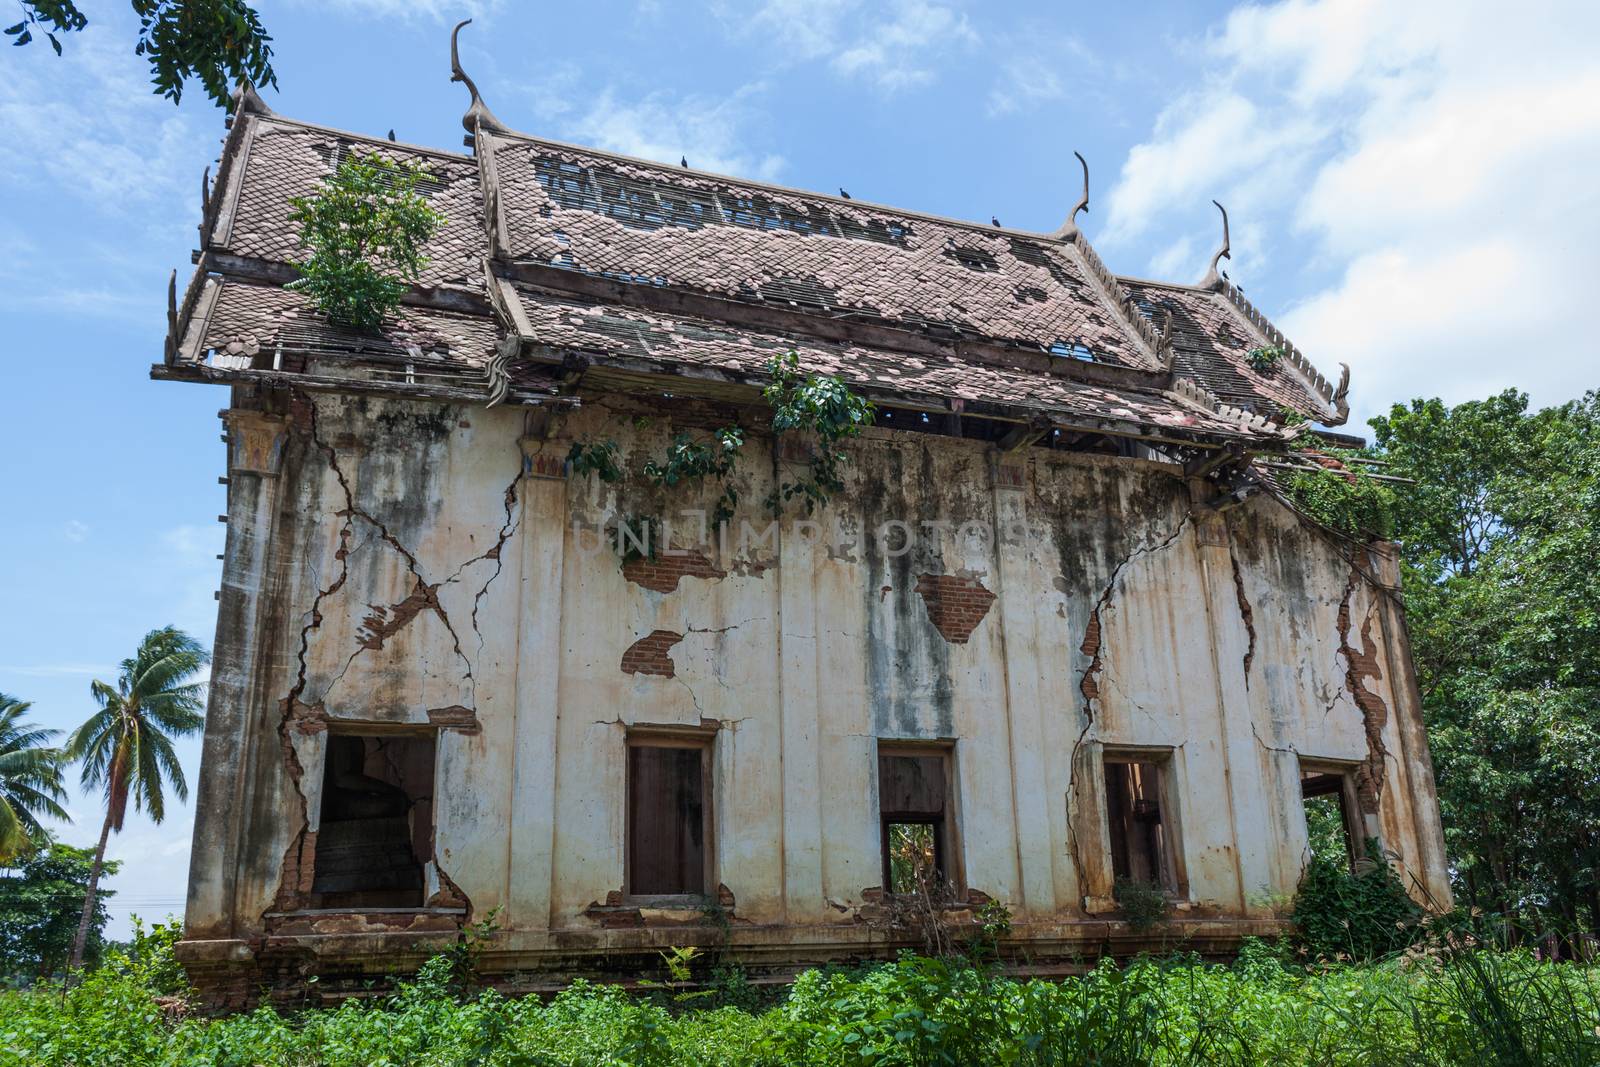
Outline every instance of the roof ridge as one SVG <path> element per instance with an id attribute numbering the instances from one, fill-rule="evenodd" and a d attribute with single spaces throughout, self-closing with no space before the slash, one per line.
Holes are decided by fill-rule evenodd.
<path id="1" fill-rule="evenodd" d="M 1171 371 L 1175 356 L 1173 341 L 1173 316 L 1166 310 L 1162 329 L 1158 332 L 1152 323 L 1133 309 L 1133 297 L 1104 263 L 1088 241 L 1080 232 L 1066 243 L 1077 249 L 1093 275 L 1115 299 L 1114 303 L 1123 320 L 1147 346 L 1161 370 Z"/>

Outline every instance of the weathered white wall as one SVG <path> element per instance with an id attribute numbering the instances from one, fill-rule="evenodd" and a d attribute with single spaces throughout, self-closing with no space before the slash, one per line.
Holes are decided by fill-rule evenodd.
<path id="1" fill-rule="evenodd" d="M 1004 456 L 972 440 L 875 430 L 850 447 L 849 486 L 817 520 L 826 535 L 808 540 L 790 519 L 775 542 L 705 551 L 715 577 L 683 576 L 669 593 L 629 581 L 612 552 L 592 549 L 594 526 L 621 513 L 711 507 L 715 487 L 660 496 L 560 473 L 573 439 L 616 439 L 633 469 L 681 427 L 659 412 L 642 429 L 614 399 L 551 422 L 516 411 L 321 396 L 280 425 L 277 465 L 236 517 L 229 568 L 251 575 L 259 612 L 225 612 L 224 625 L 249 631 L 217 646 L 263 651 L 250 665 L 217 664 L 250 678 L 221 690 L 202 774 L 213 797 L 234 780 L 243 823 L 231 838 L 203 811 L 199 835 L 239 877 L 220 878 L 197 848 L 190 925 L 207 936 L 247 937 L 263 928 L 314 824 L 325 722 L 439 723 L 437 863 L 480 916 L 497 905 L 519 944 L 620 944 L 636 932 L 599 930 L 588 908 L 623 887 L 624 742 L 628 726 L 714 723 L 716 878 L 735 896 L 737 920 L 774 926 L 774 941 L 833 924 L 849 925 L 879 876 L 875 751 L 879 739 L 953 739 L 965 884 L 1010 904 L 1019 921 L 1053 929 L 1106 910 L 1110 891 L 1100 816 L 1098 745 L 1170 746 L 1189 903 L 1195 916 L 1267 917 L 1295 891 L 1305 846 L 1297 757 L 1366 762 L 1375 752 L 1350 686 L 1350 646 L 1377 669 L 1362 682 L 1384 710 L 1377 828 L 1409 874 L 1447 900 L 1432 784 L 1409 690 L 1394 685 L 1397 615 L 1334 547 L 1261 496 L 1223 518 L 1197 508 L 1175 466 L 1036 450 Z M 924 574 L 975 579 L 996 598 L 964 644 L 940 636 L 916 587 Z M 770 442 L 752 434 L 735 476 L 746 518 L 760 526 L 776 469 Z M 623 672 L 623 652 L 654 629 L 678 632 L 671 678 Z M 896 558 L 873 532 L 892 519 L 918 529 L 912 551 Z"/>

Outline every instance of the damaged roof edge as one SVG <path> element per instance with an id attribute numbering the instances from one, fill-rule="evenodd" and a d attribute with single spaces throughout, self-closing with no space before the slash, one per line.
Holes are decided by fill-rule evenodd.
<path id="1" fill-rule="evenodd" d="M 1119 273 L 1117 280 L 1123 286 L 1148 287 L 1180 291 L 1198 296 L 1221 297 L 1220 303 L 1244 326 L 1269 344 L 1280 346 L 1285 349 L 1288 364 L 1302 380 L 1310 393 L 1321 398 L 1327 406 L 1329 419 L 1321 420 L 1324 426 L 1341 426 L 1349 417 L 1348 401 L 1349 367 L 1341 362 L 1342 371 L 1338 386 L 1331 385 L 1328 380 L 1270 319 L 1245 298 L 1242 290 L 1229 279 L 1218 278 L 1216 285 L 1200 285 L 1149 279 Z"/>

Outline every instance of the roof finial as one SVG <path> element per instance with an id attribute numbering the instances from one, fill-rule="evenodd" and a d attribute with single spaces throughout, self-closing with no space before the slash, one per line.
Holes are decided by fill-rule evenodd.
<path id="1" fill-rule="evenodd" d="M 1081 232 L 1076 222 L 1076 217 L 1079 212 L 1089 210 L 1089 174 L 1087 162 L 1081 154 L 1074 149 L 1073 155 L 1077 158 L 1081 165 L 1083 173 L 1083 191 L 1079 201 L 1070 214 L 1068 220 L 1055 234 L 1057 239 L 1067 241 L 1075 241 Z"/>
<path id="2" fill-rule="evenodd" d="M 232 116 L 247 114 L 256 114 L 270 119 L 274 114 L 257 93 L 254 86 L 247 80 L 241 80 L 230 98 L 229 110 Z"/>
<path id="3" fill-rule="evenodd" d="M 471 95 L 469 107 L 462 120 L 464 128 L 470 133 L 476 133 L 479 127 L 508 133 L 508 128 L 497 119 L 483 101 L 476 85 L 460 66 L 457 40 L 461 28 L 471 23 L 472 19 L 466 19 L 457 24 L 452 31 L 451 50 L 452 81 L 458 81 L 465 84 Z"/>
<path id="4" fill-rule="evenodd" d="M 1212 258 L 1208 272 L 1199 284 L 1199 288 L 1210 289 L 1221 287 L 1222 280 L 1218 272 L 1218 265 L 1221 259 L 1226 258 L 1231 260 L 1231 245 L 1228 216 L 1224 207 L 1214 199 L 1212 202 L 1218 209 L 1222 216 L 1223 228 L 1223 238 L 1221 246 Z"/>

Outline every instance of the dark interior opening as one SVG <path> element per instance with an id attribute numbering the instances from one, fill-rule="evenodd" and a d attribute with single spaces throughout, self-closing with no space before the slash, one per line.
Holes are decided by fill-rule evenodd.
<path id="1" fill-rule="evenodd" d="M 1168 845 L 1162 805 L 1162 769 L 1160 763 L 1106 760 L 1105 767 L 1106 803 L 1114 877 L 1154 884 L 1170 890 L 1176 889 L 1172 866 L 1167 856 Z"/>
<path id="2" fill-rule="evenodd" d="M 948 816 L 947 759 L 943 753 L 924 755 L 879 753 L 879 786 L 883 888 L 888 893 L 913 893 L 922 888 L 933 889 L 950 881 Z"/>
<path id="3" fill-rule="evenodd" d="M 434 748 L 433 736 L 332 734 L 328 739 L 312 892 L 312 905 L 327 908 L 421 907 L 424 902 L 424 867 L 432 856 Z"/>
<path id="4" fill-rule="evenodd" d="M 1313 856 L 1340 859 L 1352 868 L 1361 855 L 1352 825 L 1346 774 L 1302 769 L 1301 775 L 1302 795 L 1308 835 L 1308 845 Z"/>
<path id="5" fill-rule="evenodd" d="M 651 744 L 636 744 L 629 747 L 628 785 L 629 805 L 628 877 L 630 895 L 701 895 L 707 892 L 707 857 L 706 750 L 702 747 L 669 747 Z"/>

